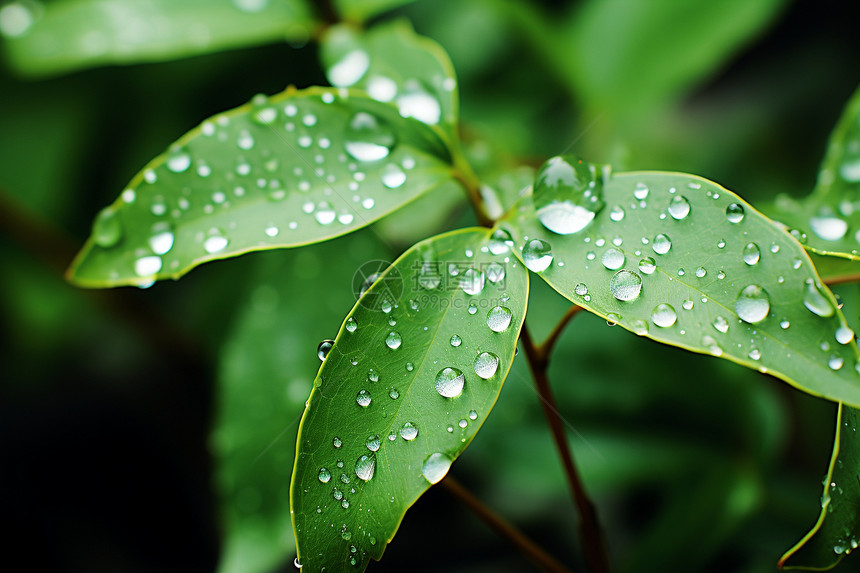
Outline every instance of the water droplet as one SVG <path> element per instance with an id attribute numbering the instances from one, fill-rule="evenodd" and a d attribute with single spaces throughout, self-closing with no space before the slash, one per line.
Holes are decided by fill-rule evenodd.
<path id="1" fill-rule="evenodd" d="M 396 331 L 390 331 L 385 340 L 385 344 L 391 349 L 396 349 L 400 347 L 402 342 L 402 338 L 400 334 Z"/>
<path id="2" fill-rule="evenodd" d="M 166 162 L 168 170 L 174 173 L 182 173 L 188 170 L 191 164 L 191 158 L 188 153 L 180 149 L 174 149 L 168 154 Z"/>
<path id="3" fill-rule="evenodd" d="M 447 398 L 453 398 L 460 395 L 464 387 L 465 379 L 464 373 L 458 369 L 450 367 L 446 367 L 438 372 L 435 381 L 435 388 L 440 395 Z"/>
<path id="4" fill-rule="evenodd" d="M 654 308 L 651 315 L 651 318 L 655 325 L 662 328 L 668 328 L 675 324 L 677 317 L 676 313 L 673 307 L 669 304 L 661 303 Z"/>
<path id="5" fill-rule="evenodd" d="M 834 355 L 829 358 L 828 365 L 833 371 L 841 369 L 844 364 L 844 358 Z"/>
<path id="6" fill-rule="evenodd" d="M 491 283 L 495 284 L 499 283 L 505 279 L 506 273 L 505 269 L 500 263 L 492 262 L 487 266 L 486 271 L 486 277 Z"/>
<path id="7" fill-rule="evenodd" d="M 344 135 L 345 141 L 345 148 L 348 154 L 359 161 L 374 161 L 382 159 L 388 156 L 396 141 L 394 133 L 385 122 L 366 112 L 358 112 L 351 119 Z"/>
<path id="8" fill-rule="evenodd" d="M 431 453 L 425 460 L 422 467 L 422 474 L 429 483 L 436 484 L 444 478 L 448 472 L 452 463 L 452 459 L 443 453 Z"/>
<path id="9" fill-rule="evenodd" d="M 368 54 L 362 50 L 352 50 L 343 55 L 341 59 L 327 70 L 326 74 L 330 83 L 336 87 L 348 87 L 353 85 L 359 81 L 368 70 L 370 63 L 370 58 Z"/>
<path id="10" fill-rule="evenodd" d="M 364 408 L 368 407 L 372 401 L 371 395 L 365 390 L 360 390 L 356 397 L 356 403 L 360 406 Z"/>
<path id="11" fill-rule="evenodd" d="M 370 435 L 366 440 L 365 444 L 368 449 L 372 452 L 376 452 L 380 449 L 381 445 L 381 441 L 379 435 Z"/>
<path id="12" fill-rule="evenodd" d="M 407 362 L 405 366 L 405 368 L 408 372 L 412 372 L 414 370 L 414 366 L 413 363 L 409 362 Z"/>
<path id="13" fill-rule="evenodd" d="M 452 347 L 459 347 L 462 343 L 462 339 L 459 335 L 455 334 L 451 336 L 450 343 Z"/>
<path id="14" fill-rule="evenodd" d="M 437 98 L 430 94 L 416 82 L 411 85 L 407 85 L 406 89 L 402 94 L 397 97 L 396 102 L 400 115 L 405 118 L 413 118 L 426 124 L 433 125 L 438 124 L 441 119 L 441 106 Z"/>
<path id="15" fill-rule="evenodd" d="M 383 102 L 389 102 L 396 96 L 397 90 L 397 85 L 395 81 L 387 77 L 376 75 L 371 75 L 367 81 L 367 91 L 372 99 Z"/>
<path id="16" fill-rule="evenodd" d="M 788 319 L 784 319 L 779 323 L 781 328 L 784 330 L 788 329 L 790 326 L 790 321 L 786 320 Z"/>
<path id="17" fill-rule="evenodd" d="M 821 290 L 819 286 L 808 278 L 803 300 L 805 307 L 818 316 L 826 318 L 834 315 L 835 309 L 832 303 Z"/>
<path id="18" fill-rule="evenodd" d="M 339 437 L 335 436 L 332 441 L 333 447 L 337 449 L 341 447 L 343 444 L 342 440 Z"/>
<path id="19" fill-rule="evenodd" d="M 473 268 L 468 268 L 463 274 L 459 282 L 460 286 L 464 292 L 470 295 L 477 295 L 481 293 L 485 284 L 485 277 L 484 273 Z"/>
<path id="20" fill-rule="evenodd" d="M 402 427 L 399 432 L 401 437 L 407 441 L 411 441 L 415 439 L 418 435 L 418 430 L 411 422 L 406 422 Z"/>
<path id="21" fill-rule="evenodd" d="M 760 360 L 760 359 L 762 355 L 760 350 L 756 348 L 753 348 L 749 351 L 748 356 L 749 358 L 756 361 Z"/>
<path id="22" fill-rule="evenodd" d="M 477 412 L 475 410 L 471 410 L 469 413 L 469 416 L 470 420 L 476 420 L 478 416 Z"/>
<path id="23" fill-rule="evenodd" d="M 361 455 L 356 462 L 355 467 L 355 473 L 358 478 L 364 481 L 368 481 L 373 478 L 375 471 L 375 457 L 371 455 Z"/>
<path id="24" fill-rule="evenodd" d="M 602 263 L 607 270 L 616 270 L 620 268 L 624 265 L 626 258 L 623 252 L 614 248 L 608 248 L 603 254 L 601 258 Z"/>
<path id="25" fill-rule="evenodd" d="M 654 259 L 650 257 L 645 257 L 640 260 L 638 267 L 641 272 L 649 275 L 653 273 L 656 269 L 656 263 Z"/>
<path id="26" fill-rule="evenodd" d="M 210 232 L 210 236 L 205 240 L 203 245 L 206 252 L 210 254 L 214 254 L 222 251 L 229 245 L 229 240 L 221 234 L 219 230 L 213 228 Z"/>
<path id="27" fill-rule="evenodd" d="M 743 260 L 747 265 L 751 266 L 755 265 L 759 262 L 760 258 L 760 249 L 756 243 L 750 242 L 744 248 L 742 254 Z"/>
<path id="28" fill-rule="evenodd" d="M 579 283 L 575 286 L 574 291 L 578 296 L 584 296 L 588 294 L 588 290 L 587 286 L 583 283 Z"/>
<path id="29" fill-rule="evenodd" d="M 115 246 L 120 240 L 123 234 L 122 224 L 115 210 L 111 207 L 106 207 L 100 211 L 95 219 L 92 230 L 93 240 L 97 246 L 108 248 Z"/>
<path id="30" fill-rule="evenodd" d="M 134 264 L 135 273 L 140 277 L 150 277 L 157 274 L 162 269 L 162 259 L 158 256 L 144 256 L 136 260 Z"/>
<path id="31" fill-rule="evenodd" d="M 646 184 L 640 182 L 635 185 L 633 193 L 634 197 L 641 202 L 647 198 L 649 193 L 649 189 Z"/>
<path id="32" fill-rule="evenodd" d="M 324 361 L 332 347 L 333 347 L 334 341 L 327 339 L 321 342 L 318 346 L 317 352 L 319 360 L 322 362 Z"/>
<path id="33" fill-rule="evenodd" d="M 683 195 L 679 195 L 672 198 L 669 203 L 668 210 L 670 215 L 676 220 L 683 220 L 689 215 L 691 208 L 689 201 Z"/>
<path id="34" fill-rule="evenodd" d="M 712 325 L 715 329 L 724 334 L 728 332 L 729 326 L 728 321 L 722 316 L 717 316 L 713 321 Z"/>
<path id="35" fill-rule="evenodd" d="M 330 472 L 327 468 L 323 467 L 319 469 L 318 478 L 321 483 L 328 483 L 332 477 Z"/>
<path id="36" fill-rule="evenodd" d="M 619 222 L 623 220 L 625 216 L 625 211 L 621 206 L 615 205 L 611 210 L 609 214 L 610 219 L 615 222 Z"/>
<path id="37" fill-rule="evenodd" d="M 513 244 L 510 233 L 502 229 L 498 229 L 493 232 L 488 243 L 489 251 L 494 255 L 502 255 L 509 252 Z"/>
<path id="38" fill-rule="evenodd" d="M 584 162 L 573 156 L 567 155 L 553 157 L 543 164 L 536 176 L 533 194 L 535 208 L 540 221 L 547 229 L 558 234 L 567 235 L 581 231 L 589 225 L 604 205 L 602 198 L 602 180 L 599 176 L 597 166 Z"/>
<path id="39" fill-rule="evenodd" d="M 821 216 L 817 217 L 813 217 L 809 219 L 809 224 L 813 232 L 819 237 L 824 240 L 831 241 L 837 241 L 843 238 L 847 231 L 848 225 L 845 220 L 831 216 Z"/>
<path id="40" fill-rule="evenodd" d="M 770 302 L 768 293 L 762 287 L 752 284 L 742 289 L 737 298 L 734 305 L 735 311 L 740 319 L 747 323 L 754 324 L 760 322 L 766 318 L 770 309 Z"/>
<path id="41" fill-rule="evenodd" d="M 487 324 L 491 331 L 499 333 L 504 332 L 508 328 L 512 320 L 512 313 L 507 307 L 499 306 L 495 306 L 488 312 L 487 319 Z"/>
<path id="42" fill-rule="evenodd" d="M 704 335 L 702 338 L 702 345 L 714 356 L 722 356 L 723 351 L 715 339 L 709 335 Z"/>
<path id="43" fill-rule="evenodd" d="M 844 324 L 836 330 L 835 337 L 838 343 L 844 345 L 850 343 L 854 336 L 854 331 Z"/>
<path id="44" fill-rule="evenodd" d="M 390 189 L 395 189 L 401 187 L 406 182 L 407 177 L 402 168 L 395 164 L 388 164 L 383 170 L 381 178 L 384 186 Z"/>
<path id="45" fill-rule="evenodd" d="M 357 321 L 352 317 L 351 317 L 347 319 L 345 327 L 347 331 L 351 333 L 356 331 L 356 330 L 358 326 Z"/>
<path id="46" fill-rule="evenodd" d="M 474 365 L 475 372 L 481 379 L 488 379 L 495 375 L 499 365 L 499 358 L 495 354 L 488 352 L 481 352 L 476 358 Z"/>
<path id="47" fill-rule="evenodd" d="M 666 235 L 661 233 L 655 236 L 652 243 L 652 247 L 655 253 L 661 255 L 665 255 L 670 251 L 672 244 L 670 238 Z"/>
<path id="48" fill-rule="evenodd" d="M 637 273 L 626 270 L 620 270 L 610 279 L 610 291 L 615 298 L 621 301 L 632 301 L 639 297 L 642 287 L 642 279 Z"/>
<path id="49" fill-rule="evenodd" d="M 726 214 L 727 220 L 731 223 L 735 224 L 739 223 L 743 220 L 745 215 L 745 211 L 742 205 L 736 203 L 732 203 L 726 207 Z"/>
<path id="50" fill-rule="evenodd" d="M 553 258 L 551 251 L 551 246 L 546 242 L 540 239 L 531 239 L 526 245 L 523 250 L 522 254 L 525 265 L 528 269 L 534 272 L 541 272 L 547 269 L 551 265 Z"/>

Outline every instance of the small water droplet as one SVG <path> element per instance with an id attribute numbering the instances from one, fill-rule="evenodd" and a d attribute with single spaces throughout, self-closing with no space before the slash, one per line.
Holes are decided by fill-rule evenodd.
<path id="1" fill-rule="evenodd" d="M 135 273 L 140 277 L 150 277 L 157 274 L 162 269 L 162 259 L 158 256 L 144 256 L 136 260 L 134 264 Z"/>
<path id="2" fill-rule="evenodd" d="M 358 112 L 351 119 L 344 135 L 345 141 L 345 148 L 348 154 L 359 161 L 376 161 L 387 157 L 396 143 L 394 133 L 386 123 L 367 112 Z"/>
<path id="3" fill-rule="evenodd" d="M 766 318 L 770 309 L 770 301 L 768 293 L 762 287 L 753 284 L 747 286 L 741 290 L 735 302 L 734 307 L 735 311 L 740 319 L 747 323 L 754 324 L 760 322 Z"/>
<path id="4" fill-rule="evenodd" d="M 616 270 L 620 268 L 624 265 L 626 258 L 623 252 L 614 248 L 609 248 L 602 254 L 601 261 L 605 268 L 609 270 Z"/>
<path id="5" fill-rule="evenodd" d="M 751 266 L 755 265 L 759 262 L 760 258 L 760 249 L 756 243 L 750 242 L 744 248 L 742 254 L 743 260 L 747 265 Z"/>
<path id="6" fill-rule="evenodd" d="M 675 324 L 677 317 L 675 310 L 670 304 L 661 303 L 654 308 L 651 315 L 652 322 L 657 326 L 663 328 L 668 328 Z"/>
<path id="7" fill-rule="evenodd" d="M 488 312 L 487 319 L 487 326 L 494 332 L 500 333 L 506 331 L 512 320 L 512 313 L 507 307 L 499 306 L 495 306 Z"/>
<path id="8" fill-rule="evenodd" d="M 94 221 L 92 230 L 93 240 L 97 246 L 108 248 L 115 246 L 121 240 L 123 233 L 123 227 L 116 210 L 111 207 L 106 207 L 99 212 Z"/>
<path id="9" fill-rule="evenodd" d="M 328 79 L 331 84 L 336 87 L 348 87 L 353 85 L 359 81 L 368 70 L 370 63 L 370 58 L 368 54 L 362 50 L 355 49 L 348 52 L 336 63 L 329 68 L 326 73 Z"/>
<path id="10" fill-rule="evenodd" d="M 390 331 L 385 340 L 385 344 L 392 350 L 396 349 L 400 347 L 402 343 L 402 338 L 400 334 L 396 331 Z"/>
<path id="11" fill-rule="evenodd" d="M 724 334 L 728 332 L 729 326 L 728 321 L 722 316 L 717 316 L 713 321 L 712 325 L 715 329 Z"/>
<path id="12" fill-rule="evenodd" d="M 625 216 L 625 211 L 621 206 L 615 205 L 610 211 L 609 215 L 611 220 L 615 222 L 619 222 L 623 220 Z"/>
<path id="13" fill-rule="evenodd" d="M 500 264 L 495 262 L 491 262 L 486 268 L 486 277 L 491 283 L 495 284 L 499 283 L 505 279 L 506 273 L 505 268 Z"/>
<path id="14" fill-rule="evenodd" d="M 745 215 L 745 211 L 742 205 L 736 203 L 732 203 L 726 207 L 726 214 L 727 220 L 731 223 L 735 224 L 739 223 L 743 220 Z"/>
<path id="15" fill-rule="evenodd" d="M 368 407 L 371 404 L 372 400 L 370 393 L 365 390 L 360 390 L 356 397 L 356 403 L 360 406 L 364 408 Z"/>
<path id="16" fill-rule="evenodd" d="M 845 325 L 842 325 L 836 330 L 835 337 L 838 343 L 844 345 L 850 343 L 854 338 L 854 333 L 852 329 Z"/>
<path id="17" fill-rule="evenodd" d="M 639 297 L 642 287 L 642 279 L 637 273 L 626 270 L 620 270 L 610 279 L 610 291 L 615 298 L 621 301 L 632 301 Z"/>
<path id="18" fill-rule="evenodd" d="M 498 229 L 493 232 L 488 243 L 488 247 L 490 252 L 495 255 L 502 255 L 508 253 L 513 245 L 513 242 L 509 233 L 502 229 Z"/>
<path id="19" fill-rule="evenodd" d="M 368 450 L 372 452 L 376 452 L 380 449 L 381 445 L 381 441 L 379 435 L 375 434 L 376 435 L 370 435 L 366 440 L 365 444 Z"/>
<path id="20" fill-rule="evenodd" d="M 436 452 L 429 455 L 425 460 L 422 466 L 422 474 L 429 483 L 436 484 L 444 478 L 448 472 L 452 463 L 452 459 L 445 454 Z"/>
<path id="21" fill-rule="evenodd" d="M 358 326 L 357 321 L 353 318 L 355 317 L 349 317 L 346 322 L 346 323 L 345 327 L 347 331 L 351 333 L 355 332 Z"/>
<path id="22" fill-rule="evenodd" d="M 488 379 L 495 375 L 499 365 L 499 358 L 495 354 L 488 352 L 481 352 L 476 358 L 474 365 L 474 371 L 481 379 Z"/>
<path id="23" fill-rule="evenodd" d="M 395 189 L 401 187 L 406 182 L 407 177 L 402 168 L 395 164 L 388 164 L 383 170 L 381 178 L 384 186 L 390 189 Z"/>
<path id="24" fill-rule="evenodd" d="M 670 200 L 668 208 L 669 214 L 676 220 L 683 220 L 689 215 L 691 208 L 689 201 L 683 195 L 677 195 Z"/>
<path id="25" fill-rule="evenodd" d="M 434 125 L 439 123 L 441 119 L 441 106 L 438 99 L 426 91 L 419 83 L 408 84 L 403 93 L 396 98 L 396 102 L 400 115 L 405 118 L 413 118 L 417 120 L 430 125 Z"/>
<path id="26" fill-rule="evenodd" d="M 318 346 L 317 352 L 319 360 L 323 362 L 327 356 L 333 346 L 334 341 L 327 339 L 321 342 Z"/>
<path id="27" fill-rule="evenodd" d="M 411 422 L 406 422 L 399 431 L 400 435 L 403 439 L 407 441 L 411 441 L 415 439 L 418 435 L 418 429 Z"/>
<path id="28" fill-rule="evenodd" d="M 484 273 L 473 268 L 468 268 L 463 274 L 459 282 L 460 286 L 464 292 L 470 295 L 477 295 L 482 292 L 485 284 L 485 277 Z"/>
<path id="29" fill-rule="evenodd" d="M 319 469 L 318 478 L 321 483 L 328 483 L 332 477 L 330 472 L 327 468 L 323 467 Z"/>
<path id="30" fill-rule="evenodd" d="M 358 478 L 364 481 L 368 481 L 373 478 L 375 471 L 375 465 L 376 461 L 374 456 L 365 454 L 360 456 L 356 462 L 355 467 L 355 473 Z"/>
<path id="31" fill-rule="evenodd" d="M 565 235 L 576 233 L 587 227 L 603 207 L 602 192 L 603 183 L 596 165 L 584 162 L 572 155 L 552 157 L 542 165 L 536 176 L 533 194 L 535 208 L 539 219 L 543 226 L 555 233 Z"/>
<path id="32" fill-rule="evenodd" d="M 833 371 L 841 369 L 844 364 L 844 358 L 834 355 L 829 358 L 828 365 Z"/>
<path id="33" fill-rule="evenodd" d="M 808 278 L 805 288 L 803 302 L 806 308 L 818 316 L 825 318 L 832 316 L 836 313 L 832 302 L 825 295 L 817 284 Z"/>
<path id="34" fill-rule="evenodd" d="M 748 356 L 749 358 L 756 361 L 760 360 L 760 359 L 762 355 L 760 350 L 756 348 L 753 348 L 749 351 Z"/>
<path id="35" fill-rule="evenodd" d="M 640 260 L 638 267 L 641 272 L 649 275 L 653 273 L 656 269 L 656 263 L 654 259 L 650 257 L 645 257 Z"/>
<path id="36" fill-rule="evenodd" d="M 465 379 L 464 373 L 458 369 L 450 367 L 446 367 L 439 371 L 435 379 L 435 388 L 440 395 L 447 398 L 453 398 L 460 395 L 464 387 Z"/>
<path id="37" fill-rule="evenodd" d="M 341 447 L 343 444 L 342 440 L 339 437 L 335 436 L 332 441 L 333 447 L 337 449 Z"/>
<path id="38" fill-rule="evenodd" d="M 647 198 L 649 193 L 649 189 L 645 183 L 640 182 L 635 185 L 633 193 L 634 197 L 638 200 L 642 201 Z"/>
<path id="39" fill-rule="evenodd" d="M 216 229 L 212 229 L 204 242 L 204 250 L 211 255 L 222 251 L 229 245 L 229 240 L 220 233 L 220 231 Z"/>
<path id="40" fill-rule="evenodd" d="M 450 343 L 452 347 L 459 347 L 462 343 L 462 339 L 459 335 L 455 334 L 451 336 Z"/>
<path id="41" fill-rule="evenodd" d="M 666 235 L 661 233 L 655 236 L 652 242 L 652 247 L 655 253 L 661 255 L 665 255 L 670 251 L 672 244 L 670 238 Z"/>

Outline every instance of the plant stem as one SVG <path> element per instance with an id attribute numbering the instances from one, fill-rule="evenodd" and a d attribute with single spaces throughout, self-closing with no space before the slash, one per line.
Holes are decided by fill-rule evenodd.
<path id="1" fill-rule="evenodd" d="M 548 357 L 541 353 L 534 343 L 525 323 L 520 336 L 537 389 L 540 400 L 564 468 L 573 499 L 580 518 L 579 528 L 579 537 L 588 570 L 592 573 L 609 573 L 610 567 L 603 533 L 595 507 L 586 492 L 582 481 L 576 469 L 561 417 L 549 384 L 547 373 Z M 576 312 L 568 311 L 572 316 Z"/>
<path id="2" fill-rule="evenodd" d="M 494 222 L 487 214 L 480 191 L 480 182 L 470 166 L 460 152 L 456 152 L 455 155 L 453 177 L 462 185 L 465 190 L 479 224 L 485 227 L 492 227 Z"/>
<path id="3" fill-rule="evenodd" d="M 850 274 L 837 276 L 829 279 L 823 279 L 823 281 L 826 285 L 831 286 L 849 283 L 860 282 L 860 273 L 856 273 L 854 274 Z"/>
<path id="4" fill-rule="evenodd" d="M 524 556 L 541 570 L 550 573 L 570 573 L 570 570 L 545 551 L 507 521 L 484 504 L 452 477 L 448 476 L 440 483 L 448 492 L 471 510 L 492 529 L 502 537 L 513 543 Z"/>
<path id="5" fill-rule="evenodd" d="M 567 325 L 583 308 L 577 305 L 572 305 L 562 318 L 556 325 L 545 341 L 536 348 L 539 357 L 547 362 L 559 337 L 562 333 Z"/>

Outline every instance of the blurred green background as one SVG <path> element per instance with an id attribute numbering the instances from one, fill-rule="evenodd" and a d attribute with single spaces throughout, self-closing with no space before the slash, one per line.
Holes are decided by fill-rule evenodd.
<path id="1" fill-rule="evenodd" d="M 378 224 L 375 233 L 367 231 L 302 250 L 258 253 L 203 266 L 176 283 L 160 283 L 147 290 L 82 291 L 65 284 L 61 274 L 89 233 L 91 220 L 145 163 L 209 115 L 243 104 L 255 94 L 326 83 L 314 43 L 292 42 L 151 63 L 90 69 L 53 77 L 23 77 L 9 64 L 0 73 L 0 438 L 4 459 L 1 475 L 8 561 L 52 571 L 290 571 L 294 554 L 287 499 L 297 421 L 317 367 L 316 344 L 334 334 L 354 300 L 350 283 L 355 268 L 368 259 L 392 259 L 413 242 L 439 231 L 475 223 L 457 190 L 442 190 L 445 200 L 427 199 Z M 556 2 L 422 0 L 377 17 L 404 17 L 447 49 L 458 71 L 465 142 L 475 159 L 502 152 L 509 165 L 534 165 L 565 150 L 626 170 L 644 168 L 691 172 L 714 180 L 759 205 L 781 191 L 800 197 L 811 191 L 829 132 L 858 82 L 860 5 L 843 1 L 730 1 L 713 3 L 608 1 Z M 763 572 L 816 521 L 821 480 L 831 453 L 835 407 L 735 365 L 657 345 L 583 314 L 576 318 L 561 340 L 550 373 L 577 459 L 606 526 L 612 559 L 618 571 Z M 573 508 L 528 372 L 520 359 L 510 374 L 494 413 L 451 474 L 565 563 L 579 569 Z M 440 488 L 432 488 L 410 511 L 377 571 L 526 571 L 531 565 Z M 538 338 L 549 331 L 568 303 L 535 280 L 528 322 Z M 855 285 L 839 287 L 849 321 L 860 328 L 860 299 Z M 489 181 L 499 182 L 498 169 L 482 168 Z M 856 570 L 856 559 L 848 558 L 837 570 Z"/>

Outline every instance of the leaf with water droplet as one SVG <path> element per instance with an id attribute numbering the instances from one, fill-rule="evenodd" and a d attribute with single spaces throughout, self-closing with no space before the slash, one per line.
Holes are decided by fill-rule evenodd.
<path id="1" fill-rule="evenodd" d="M 593 221 L 579 233 L 561 236 L 545 227 L 528 194 L 499 226 L 511 232 L 523 263 L 571 301 L 639 335 L 700 353 L 715 354 L 714 348 L 722 349 L 720 356 L 757 370 L 763 370 L 809 393 L 860 405 L 860 374 L 854 369 L 859 360 L 856 343 L 849 339 L 847 344 L 836 343 L 836 333 L 846 322 L 830 291 L 823 285 L 804 249 L 787 233 L 734 194 L 709 181 L 693 176 L 654 171 L 613 175 L 602 184 L 605 204 L 630 206 L 623 220 L 615 221 L 610 210 L 599 211 Z M 667 207 L 680 195 L 686 200 L 673 217 L 666 214 Z M 706 264 L 713 272 L 683 272 Z M 830 347 L 826 352 L 809 341 L 827 341 Z M 636 198 L 645 187 L 649 190 L 646 201 Z M 780 322 L 791 325 L 782 329 Z"/>
<path id="2" fill-rule="evenodd" d="M 5 52 L 9 61 L 19 72 L 29 75 L 51 75 L 98 66 L 163 61 L 238 48 L 288 40 L 306 43 L 314 23 L 308 4 L 301 0 L 152 0 L 144 3 L 133 0 L 80 0 L 71 4 L 63 2 L 22 2 L 24 9 L 39 12 L 31 15 L 29 26 L 17 34 L 2 34 Z"/>
<path id="3" fill-rule="evenodd" d="M 359 565 L 381 557 L 385 544 L 372 544 L 369 539 L 391 540 L 405 511 L 432 483 L 438 482 L 472 439 L 493 406 L 512 363 L 526 308 L 529 275 L 524 266 L 498 245 L 502 237 L 487 229 L 467 229 L 436 236 L 412 247 L 373 283 L 350 313 L 320 369 L 302 419 L 291 496 L 300 561 L 312 570 L 339 570 L 352 544 Z M 351 490 L 340 490 L 344 498 L 332 504 L 333 483 L 320 483 L 320 467 L 333 468 L 339 459 L 348 465 Z M 461 281 L 466 275 L 485 273 L 492 263 L 504 269 L 504 279 L 484 282 L 480 291 L 471 294 Z M 439 270 L 431 289 L 421 278 L 430 268 Z M 382 294 L 390 301 L 390 311 L 382 312 L 374 303 Z M 339 534 L 343 524 L 353 533 L 347 545 Z M 396 321 L 397 344 L 393 346 L 391 320 Z M 332 447 L 332 436 L 341 438 L 341 448 Z M 452 263 L 460 270 L 454 277 L 447 271 Z M 371 368 L 376 382 L 368 382 Z M 338 522 L 337 531 L 327 524 Z"/>
<path id="4" fill-rule="evenodd" d="M 248 105 L 210 119 L 178 141 L 137 175 L 117 201 L 97 217 L 93 234 L 73 263 L 68 276 L 78 285 L 92 287 L 147 284 L 159 279 L 177 278 L 202 262 L 239 255 L 248 251 L 299 246 L 334 238 L 368 225 L 450 179 L 450 155 L 435 130 L 413 119 L 403 119 L 391 105 L 374 101 L 362 92 L 315 88 L 299 91 L 292 88 L 270 99 L 259 95 Z M 397 170 L 407 178 L 394 182 L 389 175 Z"/>
<path id="5" fill-rule="evenodd" d="M 811 194 L 802 199 L 794 199 L 786 195 L 779 195 L 774 203 L 764 210 L 768 215 L 802 234 L 805 248 L 815 253 L 860 261 L 860 89 L 858 89 L 848 103 L 830 138 L 819 172 L 817 183 Z M 857 264 L 843 263 L 844 268 L 850 267 L 852 274 L 857 274 Z"/>
<path id="6" fill-rule="evenodd" d="M 398 20 L 361 31 L 349 25 L 334 25 L 326 31 L 321 44 L 321 57 L 330 82 L 338 87 L 352 87 L 365 90 L 371 98 L 381 102 L 389 102 L 397 107 L 402 117 L 411 117 L 431 126 L 438 126 L 450 142 L 457 138 L 455 126 L 458 120 L 458 88 L 455 73 L 449 57 L 437 42 L 416 34 L 407 21 Z"/>
<path id="7" fill-rule="evenodd" d="M 857 431 L 860 424 L 860 411 L 840 403 L 838 412 L 834 448 L 824 481 L 820 515 L 811 530 L 793 547 L 782 556 L 779 562 L 780 567 L 822 570 L 833 568 L 848 554 L 857 548 L 860 543 L 860 478 L 860 438 Z"/>

